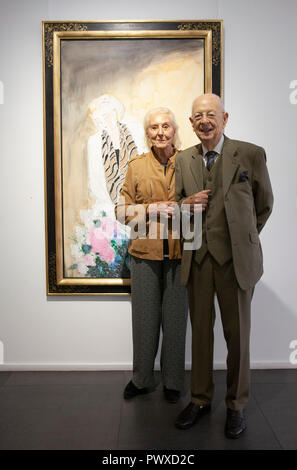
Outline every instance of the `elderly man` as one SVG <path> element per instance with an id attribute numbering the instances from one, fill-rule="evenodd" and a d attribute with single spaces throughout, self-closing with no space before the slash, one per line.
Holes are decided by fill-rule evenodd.
<path id="1" fill-rule="evenodd" d="M 190 119 L 193 129 L 201 143 L 182 152 L 176 158 L 176 200 L 182 204 L 188 204 L 193 211 L 195 204 L 202 204 L 202 246 L 196 250 L 184 250 L 182 260 L 182 282 L 188 288 L 192 329 L 192 350 L 191 401 L 178 417 L 175 423 L 176 427 L 183 429 L 189 428 L 211 409 L 214 387 L 212 375 L 213 367 L 213 329 L 215 317 L 214 296 L 217 296 L 228 353 L 227 360 L 227 391 L 226 396 L 227 414 L 225 433 L 228 438 L 238 438 L 247 427 L 243 410 L 247 403 L 249 395 L 249 357 L 250 307 L 255 284 L 263 274 L 263 262 L 259 234 L 271 213 L 273 202 L 272 190 L 266 165 L 266 157 L 263 148 L 252 144 L 227 138 L 223 133 L 228 120 L 228 116 L 219 97 L 213 94 L 203 94 L 194 101 Z"/>

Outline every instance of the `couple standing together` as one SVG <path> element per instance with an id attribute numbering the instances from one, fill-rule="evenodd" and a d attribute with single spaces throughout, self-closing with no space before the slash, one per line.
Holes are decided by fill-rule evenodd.
<path id="1" fill-rule="evenodd" d="M 272 211 L 273 197 L 263 148 L 244 142 L 227 138 L 223 132 L 229 118 L 219 97 L 213 94 L 204 94 L 194 100 L 190 120 L 193 130 L 201 143 L 179 153 L 178 129 L 173 113 L 167 108 L 157 108 L 147 113 L 144 124 L 147 139 L 151 148 L 150 152 L 131 159 L 121 194 L 125 207 L 141 204 L 145 208 L 148 226 L 151 213 L 160 221 L 165 215 L 168 219 L 168 239 L 135 238 L 130 241 L 133 350 L 133 377 L 124 390 L 124 399 L 151 392 L 154 387 L 154 363 L 158 347 L 161 327 L 163 335 L 161 354 L 161 373 L 165 399 L 172 404 L 177 402 L 183 389 L 185 354 L 185 342 L 188 306 L 189 300 L 192 338 L 191 401 L 176 419 L 175 426 L 180 429 L 188 429 L 210 411 L 214 391 L 213 376 L 213 330 L 215 318 L 214 297 L 217 296 L 227 348 L 227 390 L 225 400 L 227 409 L 225 433 L 228 438 L 239 438 L 246 427 L 244 409 L 248 401 L 250 382 L 249 346 L 251 302 L 255 285 L 263 273 L 263 261 L 259 234 Z M 193 214 L 197 203 L 202 210 L 202 244 L 198 250 L 182 250 L 179 240 L 172 237 L 171 220 L 176 205 L 187 204 Z M 127 215 L 125 223 L 129 223 L 132 217 Z"/>

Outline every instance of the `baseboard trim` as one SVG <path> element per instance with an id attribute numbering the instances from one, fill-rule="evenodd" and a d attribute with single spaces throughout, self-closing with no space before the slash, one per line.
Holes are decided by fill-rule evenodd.
<path id="1" fill-rule="evenodd" d="M 105 364 L 99 363 L 8 363 L 0 364 L 0 371 L 122 371 L 126 370 L 128 371 L 132 370 L 132 363 L 127 363 Z M 297 365 L 293 365 L 288 362 L 258 362 L 256 361 L 251 363 L 251 369 L 297 369 Z M 224 363 L 216 362 L 214 365 L 214 370 L 226 370 L 226 364 Z M 186 370 L 191 370 L 191 364 L 186 362 Z M 159 364 L 156 365 L 156 370 L 159 370 Z"/>

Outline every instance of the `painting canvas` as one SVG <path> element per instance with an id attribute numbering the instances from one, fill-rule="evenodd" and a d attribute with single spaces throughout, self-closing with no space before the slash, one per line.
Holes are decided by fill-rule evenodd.
<path id="1" fill-rule="evenodd" d="M 206 91 L 221 94 L 221 51 L 221 21 L 211 23 L 179 23 L 161 24 L 131 23 L 44 24 L 45 58 L 45 98 L 46 160 L 47 170 L 48 294 L 120 294 L 129 293 L 129 257 L 127 252 L 129 241 L 129 232 L 127 227 L 116 220 L 114 208 L 118 200 L 130 158 L 148 150 L 142 123 L 145 113 L 152 108 L 162 106 L 170 107 L 176 116 L 181 138 L 181 149 L 194 145 L 196 141 L 188 119 L 193 98 Z M 53 216 L 54 231 L 49 225 L 49 215 Z M 46 93 L 52 90 L 53 102 Z M 53 238 L 52 253 L 48 250 Z M 51 194 L 51 183 L 56 194 Z M 52 42 L 48 41 L 51 33 Z"/>

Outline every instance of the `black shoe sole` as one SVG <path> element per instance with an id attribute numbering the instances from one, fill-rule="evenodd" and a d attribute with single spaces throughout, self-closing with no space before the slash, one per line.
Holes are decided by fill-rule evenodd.
<path id="1" fill-rule="evenodd" d="M 246 429 L 246 426 L 240 433 L 236 435 L 232 434 L 229 434 L 226 430 L 225 432 L 225 436 L 229 439 L 236 439 L 240 438 Z"/>

